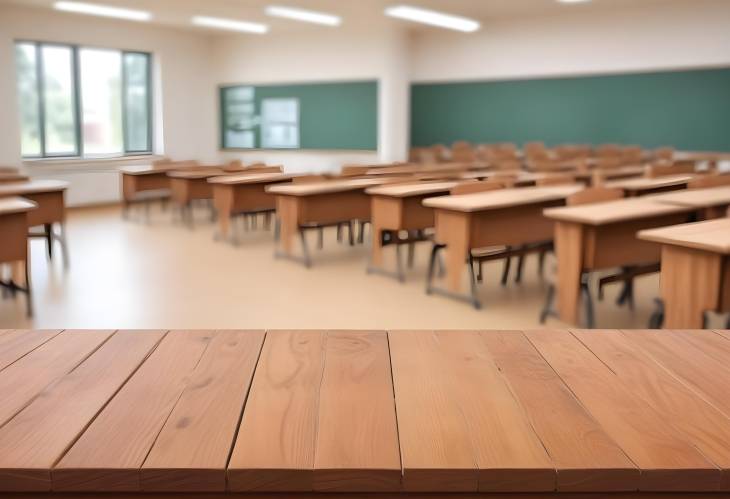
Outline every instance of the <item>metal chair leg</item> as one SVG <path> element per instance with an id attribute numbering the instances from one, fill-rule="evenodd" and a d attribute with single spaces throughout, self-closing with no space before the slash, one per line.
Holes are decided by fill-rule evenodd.
<path id="1" fill-rule="evenodd" d="M 433 243 L 433 244 L 429 260 L 429 264 L 427 273 L 426 286 L 426 294 L 431 294 L 432 292 L 433 276 L 436 263 L 438 257 L 440 252 L 446 246 L 441 244 Z"/>
<path id="2" fill-rule="evenodd" d="M 655 310 L 652 314 L 649 321 L 648 325 L 649 329 L 661 329 L 663 325 L 664 321 L 665 312 L 664 307 L 664 302 L 659 298 L 655 298 Z"/>
<path id="3" fill-rule="evenodd" d="M 583 294 L 586 316 L 586 324 L 589 329 L 593 329 L 595 327 L 595 323 L 594 308 L 589 286 L 588 282 L 581 282 L 581 289 Z"/>
<path id="4" fill-rule="evenodd" d="M 350 246 L 354 246 L 354 225 L 352 220 L 351 220 L 347 223 L 348 227 L 348 242 Z"/>
<path id="5" fill-rule="evenodd" d="M 336 237 L 338 242 L 341 243 L 342 241 L 342 224 L 337 224 Z"/>
<path id="6" fill-rule="evenodd" d="M 481 260 L 477 262 L 477 281 L 480 283 L 484 282 L 483 281 L 483 263 Z"/>
<path id="7" fill-rule="evenodd" d="M 45 230 L 44 234 L 46 241 L 48 258 L 51 260 L 53 259 L 53 239 L 52 224 L 44 224 L 44 230 Z"/>
<path id="8" fill-rule="evenodd" d="M 541 278 L 545 277 L 544 276 L 544 266 L 547 253 L 547 251 L 540 251 L 539 255 L 538 266 L 538 276 Z"/>
<path id="9" fill-rule="evenodd" d="M 405 272 L 403 266 L 401 251 L 401 246 L 396 243 L 396 269 L 397 277 L 400 282 L 405 282 Z"/>
<path id="10" fill-rule="evenodd" d="M 60 232 L 57 238 L 61 247 L 64 268 L 67 269 L 70 267 L 70 259 L 68 249 L 67 240 L 67 236 L 65 223 L 61 223 L 59 226 Z"/>
<path id="11" fill-rule="evenodd" d="M 311 267 L 311 259 L 308 248 L 305 231 L 299 228 L 300 239 L 302 247 L 304 265 L 308 268 Z"/>
<path id="12" fill-rule="evenodd" d="M 509 276 L 511 264 L 511 258 L 507 257 L 504 262 L 502 278 L 501 279 L 501 285 L 506 287 Z"/>
<path id="13" fill-rule="evenodd" d="M 412 269 L 414 265 L 415 253 L 415 243 L 409 243 L 407 249 L 408 249 L 407 256 L 407 260 L 408 268 Z"/>
<path id="14" fill-rule="evenodd" d="M 324 228 L 320 227 L 318 231 L 318 249 L 322 250 L 323 249 L 324 241 Z"/>
<path id="15" fill-rule="evenodd" d="M 31 283 L 30 276 L 30 265 L 28 260 L 26 259 L 25 265 L 26 297 L 26 312 L 28 318 L 32 318 L 34 314 Z"/>
<path id="16" fill-rule="evenodd" d="M 280 219 L 277 217 L 275 218 L 274 227 L 274 239 L 277 243 L 280 239 L 281 227 L 281 223 Z"/>
<path id="17" fill-rule="evenodd" d="M 515 279 L 515 283 L 520 283 L 522 278 L 522 273 L 524 265 L 524 261 L 525 257 L 524 255 L 520 255 L 518 258 Z"/>
<path id="18" fill-rule="evenodd" d="M 554 284 L 551 284 L 547 290 L 546 301 L 542 310 L 540 314 L 540 323 L 543 324 L 545 323 L 548 316 L 552 315 L 556 289 Z"/>
<path id="19" fill-rule="evenodd" d="M 366 223 L 365 221 L 359 221 L 358 224 L 359 225 L 358 229 L 358 244 L 363 244 L 364 242 L 365 227 Z"/>
<path id="20" fill-rule="evenodd" d="M 468 262 L 470 281 L 470 290 L 472 301 L 473 307 L 477 310 L 481 308 L 481 304 L 478 298 L 477 291 L 477 285 L 475 273 L 474 268 L 474 261 L 473 257 L 470 252 L 468 258 Z"/>

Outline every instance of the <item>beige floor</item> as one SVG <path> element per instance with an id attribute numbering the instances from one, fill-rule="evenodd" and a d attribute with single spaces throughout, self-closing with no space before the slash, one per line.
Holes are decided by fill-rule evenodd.
<path id="1" fill-rule="evenodd" d="M 410 271 L 405 285 L 381 276 L 366 275 L 367 248 L 336 244 L 334 232 L 328 232 L 324 251 L 315 251 L 315 266 L 309 270 L 294 262 L 274 259 L 272 236 L 269 232 L 246 233 L 241 247 L 213 241 L 214 227 L 198 212 L 199 223 L 193 231 L 171 222 L 169 213 L 154 212 L 152 224 L 123 221 L 117 208 L 71 210 L 68 226 L 71 261 L 70 271 L 63 271 L 60 259 L 47 262 L 42 241 L 32 241 L 32 270 L 36 316 L 32 321 L 25 319 L 23 298 L 0 300 L 0 328 L 237 328 L 460 329 L 469 328 L 500 329 L 540 327 L 538 318 L 547 285 L 537 278 L 535 257 L 528 260 L 522 285 L 499 286 L 501 263 L 486 267 L 485 283 L 479 290 L 485 307 L 478 311 L 463 303 L 424 294 L 424 278 L 428 247 L 418 249 L 415 268 Z M 658 290 L 658 276 L 651 276 L 638 280 L 636 311 L 614 306 L 617 287 L 611 288 L 597 310 L 597 326 L 603 328 L 645 328 Z M 559 321 L 549 320 L 548 327 L 564 327 Z"/>

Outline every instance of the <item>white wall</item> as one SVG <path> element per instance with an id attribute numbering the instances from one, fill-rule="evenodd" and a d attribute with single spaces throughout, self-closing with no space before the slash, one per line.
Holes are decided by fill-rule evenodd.
<path id="1" fill-rule="evenodd" d="M 517 78 L 686 68 L 730 65 L 730 2 L 726 0 L 687 0 L 650 5 L 640 5 L 622 10 L 585 11 L 578 5 L 566 5 L 560 16 L 516 19 L 485 23 L 481 31 L 473 34 L 453 34 L 449 32 L 425 32 L 414 37 L 411 65 L 413 81 L 434 81 Z"/>
<path id="2" fill-rule="evenodd" d="M 245 161 L 265 161 L 269 163 L 283 163 L 289 171 L 336 171 L 343 163 L 384 162 L 405 159 L 408 145 L 408 90 L 409 38 L 405 32 L 386 27 L 381 30 L 344 28 L 328 29 L 262 36 L 227 36 L 217 38 L 213 44 L 216 80 L 218 84 L 250 83 L 254 84 L 316 82 L 378 79 L 379 86 L 378 152 L 328 151 L 296 151 L 282 152 L 261 150 L 248 152 L 232 151 L 223 153 L 224 158 L 240 158 Z"/>
<path id="3" fill-rule="evenodd" d="M 72 205 L 114 201 L 119 197 L 118 175 L 114 173 L 122 161 L 74 161 L 22 162 L 20 150 L 20 134 L 18 121 L 13 40 L 22 39 L 61 42 L 100 47 L 148 51 L 154 54 L 156 81 L 155 123 L 157 135 L 156 152 L 175 158 L 213 161 L 217 159 L 216 142 L 216 103 L 213 80 L 208 69 L 210 46 L 210 38 L 201 34 L 131 22 L 120 22 L 79 15 L 64 14 L 45 9 L 0 6 L 0 75 L 0 164 L 22 166 L 32 177 L 66 179 L 72 181 L 68 202 Z"/>

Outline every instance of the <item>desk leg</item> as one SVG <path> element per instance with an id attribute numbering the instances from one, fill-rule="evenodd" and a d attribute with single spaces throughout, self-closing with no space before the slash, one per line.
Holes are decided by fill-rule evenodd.
<path id="1" fill-rule="evenodd" d="M 700 329 L 704 327 L 704 312 L 711 310 L 716 310 L 719 306 L 721 279 L 722 255 L 693 249 L 667 245 L 662 247 L 661 292 L 665 307 L 665 320 L 664 327 L 668 329 Z"/>
<path id="2" fill-rule="evenodd" d="M 376 218 L 373 217 L 371 231 L 372 231 L 371 258 L 371 265 L 375 268 L 381 268 L 383 264 L 383 254 L 382 235 L 381 233 L 382 229 Z"/>
<path id="3" fill-rule="evenodd" d="M 218 237 L 222 240 L 228 239 L 230 233 L 231 217 L 233 205 L 233 189 L 228 186 L 214 186 L 214 205 L 218 215 L 219 229 Z"/>
<path id="4" fill-rule="evenodd" d="M 583 227 L 579 224 L 564 222 L 555 222 L 555 249 L 558 263 L 557 276 L 558 280 L 557 289 L 558 295 L 557 306 L 560 319 L 564 322 L 575 325 L 579 324 L 579 304 L 580 296 L 583 248 Z"/>
<path id="5" fill-rule="evenodd" d="M 298 198 L 290 196 L 279 196 L 277 199 L 277 211 L 280 222 L 279 237 L 279 245 L 282 253 L 287 256 L 292 256 L 292 252 L 294 243 L 298 229 Z"/>
<path id="6" fill-rule="evenodd" d="M 446 271 L 446 288 L 453 293 L 460 293 L 462 285 L 462 278 L 470 250 L 470 215 L 465 213 L 443 212 L 436 210 L 436 220 L 437 242 L 446 245 L 446 259 L 445 263 Z"/>

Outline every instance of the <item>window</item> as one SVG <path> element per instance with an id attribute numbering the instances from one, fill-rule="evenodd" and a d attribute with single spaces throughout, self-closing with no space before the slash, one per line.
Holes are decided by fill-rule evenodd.
<path id="1" fill-rule="evenodd" d="M 262 100 L 262 147 L 267 148 L 295 148 L 299 147 L 299 100 L 292 98 L 271 98 Z"/>
<path id="2" fill-rule="evenodd" d="M 20 42 L 16 44 L 17 83 L 20 102 L 21 148 L 23 157 L 65 157 L 72 156 L 95 157 L 113 157 L 127 154 L 148 153 L 152 150 L 150 55 L 144 53 L 88 48 L 48 43 Z"/>
<path id="3" fill-rule="evenodd" d="M 257 122 L 255 114 L 254 87 L 232 87 L 222 89 L 223 109 L 224 116 L 223 117 L 224 122 L 222 142 L 224 148 L 255 148 L 255 129 Z"/>

